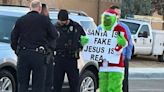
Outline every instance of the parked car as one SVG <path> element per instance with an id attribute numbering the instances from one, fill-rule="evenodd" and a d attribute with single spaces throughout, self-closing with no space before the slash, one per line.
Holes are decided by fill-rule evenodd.
<path id="1" fill-rule="evenodd" d="M 11 50 L 10 43 L 10 35 L 15 23 L 18 18 L 25 14 L 29 11 L 29 8 L 25 7 L 13 6 L 2 6 L 1 4 L 0 9 L 0 92 L 16 92 L 16 76 L 17 70 L 16 72 L 17 57 L 12 49 Z M 80 71 L 80 86 L 79 88 L 80 92 L 97 92 L 95 91 L 98 86 L 98 65 L 96 62 L 90 61 L 85 61 L 81 59 L 79 59 L 78 62 L 78 67 Z M 95 23 L 93 19 L 85 14 L 85 13 L 78 11 L 69 11 L 69 17 L 73 20 L 79 23 L 85 30 L 89 29 L 93 29 L 95 30 L 97 28 Z M 54 23 L 58 20 L 57 19 L 58 10 L 51 10 L 50 13 L 50 17 L 52 21 L 52 23 Z M 64 86 L 62 87 L 67 87 L 68 81 L 66 77 L 65 79 Z"/>
<path id="2" fill-rule="evenodd" d="M 146 56 L 151 55 L 158 56 L 158 60 L 161 62 L 164 62 L 164 30 L 153 30 L 151 27 L 150 23 L 144 21 L 132 19 L 122 19 L 121 21 L 125 23 L 130 29 L 132 35 L 133 45 L 134 45 L 133 50 L 133 55 L 148 55 Z"/>

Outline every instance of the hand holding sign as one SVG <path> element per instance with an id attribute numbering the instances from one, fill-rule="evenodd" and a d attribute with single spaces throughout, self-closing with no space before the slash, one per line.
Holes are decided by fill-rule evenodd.
<path id="1" fill-rule="evenodd" d="M 89 41 L 89 38 L 86 36 L 81 36 L 80 38 L 80 42 L 82 46 L 86 45 Z"/>
<path id="2" fill-rule="evenodd" d="M 113 31 L 104 31 L 100 30 L 102 31 L 96 30 L 88 30 L 86 31 L 88 38 L 89 36 L 89 40 L 88 42 L 83 48 L 83 50 L 82 55 L 84 60 L 87 61 L 93 61 L 100 62 L 105 59 L 110 63 L 118 64 L 120 59 L 120 53 L 118 56 L 117 51 L 115 51 L 115 47 L 117 46 L 117 40 L 116 35 L 117 37 L 117 33 L 118 32 L 114 31 L 114 35 L 112 36 Z M 83 38 L 82 36 L 81 39 Z"/>
<path id="3" fill-rule="evenodd" d="M 119 34 L 121 35 L 117 35 L 117 40 L 118 46 L 123 46 L 123 48 L 126 44 L 126 40 L 123 34 Z"/>

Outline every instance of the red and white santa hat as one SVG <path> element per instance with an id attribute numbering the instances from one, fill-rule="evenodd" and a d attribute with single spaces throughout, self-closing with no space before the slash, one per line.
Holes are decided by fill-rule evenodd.
<path id="1" fill-rule="evenodd" d="M 117 16 L 119 14 L 113 9 L 109 9 L 105 10 L 103 14 L 105 14 L 113 16 Z"/>

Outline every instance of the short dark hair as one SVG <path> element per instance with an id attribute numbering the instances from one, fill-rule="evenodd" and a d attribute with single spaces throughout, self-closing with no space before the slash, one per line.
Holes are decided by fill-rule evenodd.
<path id="1" fill-rule="evenodd" d="M 59 20 L 63 21 L 68 20 L 68 11 L 64 9 L 61 9 L 58 14 L 58 20 Z"/>
<path id="2" fill-rule="evenodd" d="M 118 6 L 114 6 L 116 5 L 112 6 L 111 5 L 110 9 L 120 9 L 120 7 Z"/>

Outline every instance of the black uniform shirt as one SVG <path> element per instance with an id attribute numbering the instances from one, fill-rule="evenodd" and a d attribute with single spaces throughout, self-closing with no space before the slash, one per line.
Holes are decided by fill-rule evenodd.
<path id="1" fill-rule="evenodd" d="M 70 19 L 70 23 L 67 25 L 61 26 L 61 25 L 57 23 L 56 26 L 56 27 L 60 34 L 60 36 L 57 40 L 57 44 L 56 49 L 59 50 L 65 50 L 66 52 L 72 50 L 70 49 L 76 50 L 74 49 L 82 48 L 81 44 L 80 43 L 80 37 L 81 35 L 85 35 L 85 33 L 83 29 L 79 24 L 75 22 Z"/>
<path id="2" fill-rule="evenodd" d="M 11 34 L 11 46 L 13 50 L 17 50 L 16 49 L 18 45 L 21 46 L 25 46 L 29 48 L 35 48 L 40 45 L 45 45 L 49 43 L 51 41 L 57 38 L 58 36 L 57 32 L 53 26 L 48 18 L 48 17 L 42 15 L 35 11 L 32 11 L 30 12 L 18 19 L 13 30 Z"/>

